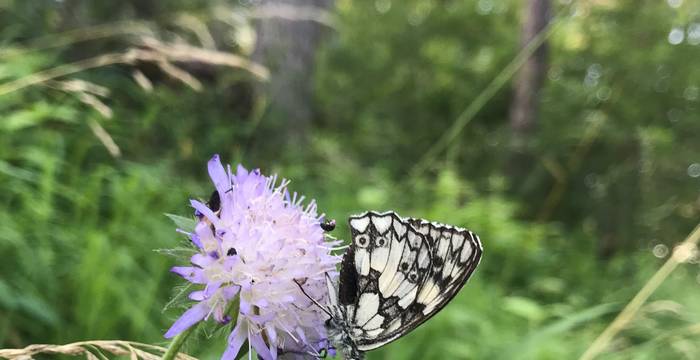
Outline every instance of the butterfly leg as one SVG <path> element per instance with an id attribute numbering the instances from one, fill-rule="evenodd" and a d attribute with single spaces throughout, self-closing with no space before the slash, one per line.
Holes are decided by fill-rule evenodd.
<path id="1" fill-rule="evenodd" d="M 304 289 L 303 288 L 302 284 L 299 280 L 295 279 L 294 280 L 294 281 L 305 296 L 317 306 L 330 317 L 332 318 L 333 316 L 329 310 L 324 306 L 320 304 L 317 300 L 308 295 Z"/>
<path id="2" fill-rule="evenodd" d="M 336 354 L 336 350 L 334 346 L 333 346 L 326 340 L 327 341 L 323 341 L 327 344 L 319 351 L 318 355 L 316 355 L 318 359 L 324 359 L 330 356 L 330 357 L 334 357 Z"/>

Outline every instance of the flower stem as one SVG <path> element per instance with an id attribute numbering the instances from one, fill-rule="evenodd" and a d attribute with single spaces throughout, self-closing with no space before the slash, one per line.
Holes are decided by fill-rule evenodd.
<path id="1" fill-rule="evenodd" d="M 162 358 L 164 360 L 174 360 L 177 356 L 181 347 L 190 334 L 197 327 L 197 323 L 179 334 L 173 339 L 165 353 Z"/>

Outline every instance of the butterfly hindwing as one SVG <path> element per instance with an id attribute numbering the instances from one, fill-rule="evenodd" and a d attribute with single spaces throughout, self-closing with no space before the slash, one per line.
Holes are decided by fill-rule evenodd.
<path id="1" fill-rule="evenodd" d="M 467 230 L 416 219 L 403 219 L 393 212 L 380 213 L 368 212 L 349 218 L 352 241 L 344 257 L 340 277 L 339 301 L 344 310 L 351 334 L 358 349 L 364 351 L 379 347 L 409 332 L 435 314 L 451 300 L 473 272 L 481 256 L 481 245 L 477 236 Z"/>

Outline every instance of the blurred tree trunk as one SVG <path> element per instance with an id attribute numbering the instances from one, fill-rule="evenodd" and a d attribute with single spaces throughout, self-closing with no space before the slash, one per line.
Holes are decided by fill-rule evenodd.
<path id="1" fill-rule="evenodd" d="M 646 245 L 636 239 L 644 239 L 649 242 L 647 231 L 642 229 L 647 225 L 639 211 L 642 200 L 641 181 L 642 145 L 634 136 L 629 139 L 613 146 L 604 147 L 605 153 L 609 155 L 615 170 L 609 173 L 608 183 L 606 187 L 605 196 L 598 200 L 599 204 L 597 211 L 597 221 L 599 225 L 598 256 L 601 260 L 606 260 L 625 250 L 633 250 Z"/>
<path id="2" fill-rule="evenodd" d="M 510 138 L 511 156 L 508 172 L 514 179 L 519 179 L 528 174 L 532 165 L 532 161 L 529 151 L 532 136 L 537 126 L 538 96 L 546 75 L 547 67 L 547 44 L 545 41 L 526 62 L 517 74 L 514 89 L 514 97 L 511 104 L 510 113 L 511 140 Z M 549 0 L 530 0 L 524 3 L 524 17 L 521 35 L 521 48 L 525 46 L 546 27 L 550 19 L 550 10 L 551 6 Z"/>
<path id="3" fill-rule="evenodd" d="M 266 132 L 264 143 L 257 143 L 267 150 L 279 151 L 282 144 L 294 153 L 303 151 L 308 141 L 308 135 L 314 111 L 313 102 L 313 79 L 315 55 L 326 26 L 323 25 L 321 19 L 314 19 L 314 16 L 321 16 L 333 6 L 333 0 L 260 0 L 257 6 L 258 19 L 255 25 L 257 37 L 256 46 L 252 55 L 253 60 L 266 65 L 270 70 L 271 76 L 269 82 L 261 86 L 261 90 L 268 97 L 268 108 L 262 120 L 262 131 Z"/>

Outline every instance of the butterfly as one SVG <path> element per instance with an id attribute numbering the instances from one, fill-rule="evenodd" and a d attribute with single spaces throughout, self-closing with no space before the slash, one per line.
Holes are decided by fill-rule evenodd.
<path id="1" fill-rule="evenodd" d="M 326 276 L 328 291 L 328 306 L 324 309 L 329 316 L 326 325 L 331 341 L 340 346 L 346 359 L 358 360 L 363 358 L 363 353 L 383 346 L 410 332 L 441 310 L 458 292 L 471 276 L 479 263 L 483 250 L 479 237 L 471 231 L 461 228 L 414 218 L 403 218 L 394 212 L 381 213 L 370 211 L 349 218 L 352 240 L 343 257 L 337 289 L 330 276 Z"/>

